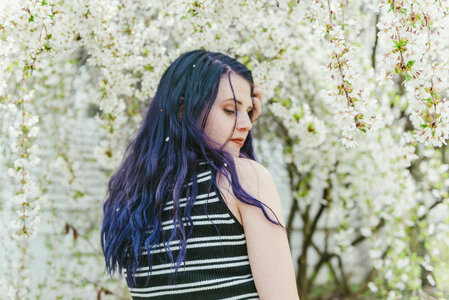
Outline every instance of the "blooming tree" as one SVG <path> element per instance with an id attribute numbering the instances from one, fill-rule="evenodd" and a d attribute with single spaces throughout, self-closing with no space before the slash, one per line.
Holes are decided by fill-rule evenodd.
<path id="1" fill-rule="evenodd" d="M 2 170 L 0 215 L 2 277 L 0 281 L 5 297 L 13 299 L 41 298 L 47 295 L 67 299 L 78 297 L 127 298 L 126 288 L 117 280 L 108 280 L 103 273 L 103 261 L 99 245 L 99 227 L 107 180 L 120 162 L 124 148 L 139 124 L 164 70 L 180 53 L 198 48 L 229 53 L 249 67 L 264 90 L 264 114 L 255 129 L 258 138 L 283 143 L 293 200 L 287 224 L 290 233 L 295 220 L 300 221 L 302 229 L 297 278 L 302 300 L 313 292 L 318 274 L 327 268 L 332 289 L 345 297 L 353 293 L 365 293 L 373 297 L 400 299 L 405 295 L 413 298 L 432 287 L 432 294 L 448 293 L 447 263 L 449 176 L 449 103 L 446 97 L 448 73 L 448 1 L 427 1 L 370 0 L 260 1 L 250 0 L 206 1 L 33 0 L 21 0 L 0 3 L 0 103 Z M 32 242 L 44 228 L 48 233 L 45 245 L 47 266 L 44 280 L 32 280 L 30 266 L 39 256 Z M 88 119 L 95 130 L 95 148 L 86 152 L 80 151 L 74 129 L 85 124 Z M 360 256 L 367 266 L 362 278 L 357 278 L 350 270 Z M 63 195 L 64 201 L 57 201 L 55 188 Z M 310 251 L 317 253 L 318 261 L 311 261 Z M 94 176 L 86 174 L 86 169 L 99 171 Z"/>

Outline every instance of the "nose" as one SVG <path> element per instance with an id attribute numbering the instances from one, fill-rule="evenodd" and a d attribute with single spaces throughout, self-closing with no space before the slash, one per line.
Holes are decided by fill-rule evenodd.
<path id="1" fill-rule="evenodd" d="M 251 130 L 253 125 L 249 116 L 247 113 L 240 113 L 239 115 L 238 113 L 238 118 L 236 126 L 236 130 L 237 129 L 241 131 L 247 131 Z"/>

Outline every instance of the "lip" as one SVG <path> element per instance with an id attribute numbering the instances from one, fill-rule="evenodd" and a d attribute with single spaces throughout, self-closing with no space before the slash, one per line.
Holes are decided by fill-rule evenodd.
<path id="1" fill-rule="evenodd" d="M 244 145 L 244 140 L 242 139 L 231 139 L 231 141 L 236 143 L 237 144 L 241 147 Z"/>

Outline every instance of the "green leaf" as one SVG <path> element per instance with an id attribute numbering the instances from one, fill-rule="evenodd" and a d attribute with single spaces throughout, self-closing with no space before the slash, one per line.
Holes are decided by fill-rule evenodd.
<path id="1" fill-rule="evenodd" d="M 401 52 L 405 52 L 407 49 L 404 47 L 408 44 L 408 40 L 406 39 L 402 39 L 398 41 L 393 41 L 395 45 L 394 48 L 395 48 L 399 51 Z"/>
<path id="2" fill-rule="evenodd" d="M 34 22 L 34 17 L 35 16 L 31 15 L 28 20 L 30 22 Z"/>
<path id="3" fill-rule="evenodd" d="M 299 121 L 301 117 L 299 114 L 295 113 L 293 116 L 296 121 Z"/>
<path id="4" fill-rule="evenodd" d="M 291 105 L 291 101 L 288 99 L 284 99 L 280 98 L 279 100 L 279 104 L 280 102 L 282 106 L 286 107 L 290 107 Z"/>
<path id="5" fill-rule="evenodd" d="M 316 133 L 316 130 L 315 130 L 313 122 L 310 122 L 308 125 L 308 131 L 311 132 Z"/>

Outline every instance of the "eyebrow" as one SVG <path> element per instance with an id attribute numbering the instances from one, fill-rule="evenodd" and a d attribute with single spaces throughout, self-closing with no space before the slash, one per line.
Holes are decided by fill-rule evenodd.
<path id="1" fill-rule="evenodd" d="M 223 102 L 231 100 L 234 100 L 234 98 L 230 98 L 223 100 Z M 240 100 L 236 99 L 237 103 L 239 103 L 240 105 L 244 105 L 243 104 Z M 255 108 L 253 107 L 255 106 L 250 106 L 251 109 Z"/>

